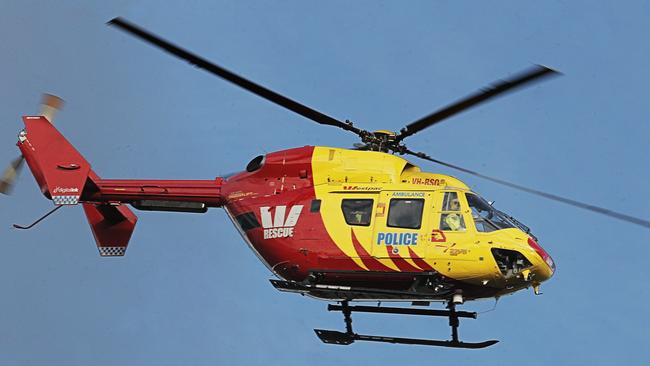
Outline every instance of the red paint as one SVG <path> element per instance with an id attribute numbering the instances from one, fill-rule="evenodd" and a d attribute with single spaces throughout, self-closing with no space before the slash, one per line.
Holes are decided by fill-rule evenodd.
<path id="1" fill-rule="evenodd" d="M 213 180 L 109 180 L 101 179 L 93 180 L 93 182 L 98 189 L 93 192 L 85 193 L 84 199 L 90 201 L 105 201 L 130 202 L 146 199 L 149 200 L 160 200 L 194 202 L 200 202 L 204 203 L 209 207 L 220 207 L 226 202 L 221 193 L 223 181 L 220 177 Z"/>
<path id="2" fill-rule="evenodd" d="M 446 238 L 444 232 L 440 230 L 435 229 L 433 230 L 432 231 L 431 238 L 431 242 L 446 242 Z"/>
<path id="3" fill-rule="evenodd" d="M 389 255 L 389 257 L 393 262 L 399 269 L 400 271 L 407 272 L 419 272 L 422 270 L 415 267 L 409 263 L 402 257 L 398 254 L 394 253 L 393 251 L 395 247 L 388 245 L 387 248 Z M 409 251 L 411 254 L 410 248 L 406 247 Z M 401 250 L 404 250 L 403 247 Z"/>
<path id="4" fill-rule="evenodd" d="M 124 205 L 115 206 L 103 204 L 99 205 L 84 203 L 83 208 L 97 245 L 99 247 L 118 247 L 126 249 L 137 222 L 137 217 L 133 214 L 129 208 Z"/>
<path id="5" fill-rule="evenodd" d="M 90 165 L 81 155 L 51 124 L 45 117 L 22 117 L 28 139 L 18 145 L 29 166 L 32 171 L 42 192 L 49 198 L 53 196 L 73 196 L 78 198 L 82 192 L 90 170 Z M 61 169 L 60 165 L 66 166 L 75 165 L 77 169 Z"/>
<path id="6" fill-rule="evenodd" d="M 529 237 L 528 239 L 528 243 L 537 253 L 549 266 L 554 272 L 556 268 L 554 262 L 548 253 L 533 239 Z"/>
<path id="7" fill-rule="evenodd" d="M 434 269 L 429 265 L 425 262 L 423 258 L 419 257 L 413 252 L 411 248 L 408 248 L 410 257 L 418 267 L 425 271 L 434 271 Z"/>
<path id="8" fill-rule="evenodd" d="M 392 272 L 393 270 L 383 264 L 374 257 L 369 254 L 363 247 L 358 240 L 352 229 L 351 234 L 353 244 L 356 251 L 359 255 L 359 256 L 370 271 L 377 271 Z"/>

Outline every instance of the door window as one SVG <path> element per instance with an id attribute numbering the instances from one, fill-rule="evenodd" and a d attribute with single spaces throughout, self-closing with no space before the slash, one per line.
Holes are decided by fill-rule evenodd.
<path id="1" fill-rule="evenodd" d="M 418 229 L 421 227 L 422 215 L 424 204 L 424 199 L 391 199 L 388 214 L 387 226 L 401 228 Z"/>

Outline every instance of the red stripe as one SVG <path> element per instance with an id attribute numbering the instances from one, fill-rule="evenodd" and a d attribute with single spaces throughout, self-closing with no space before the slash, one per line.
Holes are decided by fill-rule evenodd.
<path id="1" fill-rule="evenodd" d="M 435 270 L 421 258 L 416 255 L 411 249 L 410 247 L 408 248 L 410 257 L 411 257 L 415 264 L 421 268 L 426 271 L 430 271 Z"/>
<path id="2" fill-rule="evenodd" d="M 358 240 L 353 230 L 351 228 L 351 236 L 354 247 L 360 258 L 369 270 L 374 271 L 394 271 L 383 264 L 368 254 L 368 253 L 363 247 Z"/>
<path id="3" fill-rule="evenodd" d="M 400 270 L 404 272 L 418 272 L 422 270 L 416 267 L 415 267 L 406 261 L 405 260 L 404 258 L 393 252 L 393 247 L 389 245 L 387 247 L 389 255 L 389 256 Z M 412 257 L 412 252 L 410 251 L 410 247 L 406 247 L 409 249 Z"/>

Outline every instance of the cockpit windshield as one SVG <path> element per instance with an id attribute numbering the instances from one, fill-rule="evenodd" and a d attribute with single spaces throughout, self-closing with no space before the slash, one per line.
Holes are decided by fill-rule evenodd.
<path id="1" fill-rule="evenodd" d="M 516 227 L 523 230 L 522 225 L 518 225 L 518 222 L 508 215 L 494 208 L 486 201 L 478 195 L 467 193 L 466 198 L 471 209 L 477 232 L 490 232 L 503 229 Z M 526 227 L 526 233 L 530 230 Z"/>

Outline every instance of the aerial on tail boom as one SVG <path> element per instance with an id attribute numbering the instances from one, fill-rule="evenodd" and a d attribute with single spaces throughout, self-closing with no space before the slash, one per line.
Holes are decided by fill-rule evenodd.
<path id="1" fill-rule="evenodd" d="M 397 155 L 410 155 L 523 191 L 650 228 L 648 221 L 484 175 L 411 150 L 403 143 L 404 139 L 469 108 L 557 73 L 549 68 L 537 65 L 509 79 L 500 81 L 406 126 L 399 133 L 383 130 L 371 132 L 358 128 L 348 121 L 340 121 L 261 86 L 164 40 L 120 18 L 109 23 L 207 71 L 320 124 L 337 127 L 358 135 L 362 141 L 353 149 L 318 146 L 307 146 L 269 153 L 252 159 L 241 173 L 207 180 L 169 180 L 105 179 L 94 172 L 90 164 L 52 125 L 54 113 L 63 103 L 58 97 L 46 96 L 40 115 L 22 117 L 25 127 L 17 136 L 21 156 L 12 162 L 0 181 L 0 192 L 7 194 L 25 160 L 43 195 L 55 203 L 55 208 L 33 224 L 16 228 L 28 229 L 64 205 L 82 205 L 101 256 L 124 256 L 138 219 L 128 206 L 139 210 L 204 213 L 211 207 L 223 207 L 248 246 L 277 278 L 270 282 L 280 291 L 297 293 L 341 304 L 328 306 L 328 310 L 343 312 L 346 332 L 316 329 L 316 334 L 325 343 L 345 345 L 358 341 L 365 341 L 465 348 L 485 348 L 498 341 L 463 342 L 458 339 L 459 318 L 476 318 L 476 313 L 455 310 L 457 306 L 471 300 L 499 297 L 530 287 L 538 294 L 541 283 L 551 278 L 557 267 L 529 228 L 512 216 L 496 208 L 455 177 L 422 171 L 418 166 Z M 357 334 L 352 328 L 351 312 L 381 313 L 448 317 L 451 330 L 451 340 L 418 339 Z M 446 303 L 446 310 L 376 306 L 351 306 L 350 301 L 399 301 L 428 306 L 433 300 Z"/>

